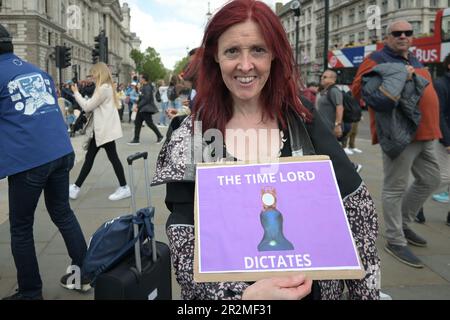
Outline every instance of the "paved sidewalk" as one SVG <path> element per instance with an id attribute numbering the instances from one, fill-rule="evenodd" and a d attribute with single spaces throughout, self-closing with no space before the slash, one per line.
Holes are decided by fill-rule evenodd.
<path id="1" fill-rule="evenodd" d="M 382 262 L 382 291 L 390 295 L 395 299 L 450 299 L 450 227 L 445 225 L 446 207 L 431 200 L 426 203 L 425 210 L 427 221 L 425 225 L 414 224 L 414 230 L 427 239 L 429 244 L 427 248 L 411 248 L 426 264 L 425 269 L 414 269 L 399 262 L 385 252 L 383 248 L 385 243 L 383 236 L 384 225 L 381 210 L 381 185 L 383 177 L 380 151 L 378 146 L 371 146 L 364 131 L 367 124 L 363 122 L 361 135 L 357 146 L 365 153 L 349 157 L 354 161 L 363 164 L 361 175 L 367 184 L 376 204 L 380 222 L 380 236 L 377 244 Z M 108 195 L 112 193 L 119 184 L 104 151 L 100 151 L 97 157 L 93 168 L 82 189 L 79 200 L 70 202 L 79 220 L 87 240 L 104 221 L 131 211 L 129 199 L 114 202 L 108 201 Z M 44 285 L 44 298 L 49 299 L 93 299 L 93 292 L 80 294 L 66 290 L 59 286 L 59 280 L 70 262 L 61 236 L 49 218 L 41 198 L 36 212 L 35 227 L 35 239 L 41 274 Z M 13 293 L 17 285 L 15 270 L 10 248 L 9 224 L 7 220 L 7 184 L 5 179 L 0 181 L 0 297 Z M 118 150 L 128 178 L 128 168 L 125 161 L 127 156 L 138 151 L 150 151 L 150 170 L 152 175 L 155 168 L 155 160 L 161 146 L 156 144 L 156 136 L 146 127 L 142 129 L 140 146 L 129 146 L 125 143 L 131 140 L 133 125 L 123 123 L 124 137 L 117 142 Z M 156 208 L 156 233 L 159 240 L 167 242 L 164 227 L 169 213 L 164 205 L 165 187 L 161 186 L 151 189 L 153 204 Z M 146 203 L 143 185 L 143 163 L 136 163 L 137 202 L 139 207 L 145 207 Z M 71 183 L 75 180 L 80 170 L 84 154 L 81 149 L 82 137 L 77 137 L 72 140 L 77 153 L 77 163 L 71 174 Z M 173 276 L 174 299 L 179 299 L 179 288 Z"/>

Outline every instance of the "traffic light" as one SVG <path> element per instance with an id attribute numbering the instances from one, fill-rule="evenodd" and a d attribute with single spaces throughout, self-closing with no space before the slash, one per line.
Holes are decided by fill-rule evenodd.
<path id="1" fill-rule="evenodd" d="M 107 64 L 108 64 L 108 37 L 104 36 L 103 49 L 104 49 L 103 52 L 103 59 L 102 61 Z"/>
<path id="2" fill-rule="evenodd" d="M 56 46 L 55 49 L 56 63 L 56 67 L 58 68 L 62 68 L 63 63 L 62 62 L 62 48 L 64 48 L 60 46 Z"/>
<path id="3" fill-rule="evenodd" d="M 72 79 L 74 83 L 78 83 L 79 78 L 78 71 L 79 65 L 72 65 L 72 71 L 73 79 Z"/>
<path id="4" fill-rule="evenodd" d="M 92 60 L 93 64 L 94 64 L 100 61 L 101 62 L 108 63 L 108 39 L 105 34 L 105 30 L 102 30 L 99 35 L 94 38 L 95 42 L 94 48 L 92 51 Z"/>
<path id="5" fill-rule="evenodd" d="M 56 60 L 56 67 L 62 69 L 71 66 L 71 49 L 70 47 L 60 46 L 56 46 L 55 50 Z"/>
<path id="6" fill-rule="evenodd" d="M 99 50 L 97 49 L 92 49 L 92 64 L 96 64 L 98 62 L 99 58 Z"/>
<path id="7" fill-rule="evenodd" d="M 64 47 L 64 60 L 63 68 L 67 68 L 67 67 L 71 66 L 71 50 L 73 50 L 69 47 Z"/>

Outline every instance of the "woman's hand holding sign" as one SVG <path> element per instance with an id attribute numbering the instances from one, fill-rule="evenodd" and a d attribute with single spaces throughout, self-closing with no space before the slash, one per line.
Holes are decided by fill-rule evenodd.
<path id="1" fill-rule="evenodd" d="M 310 294 L 312 285 L 312 280 L 308 280 L 303 274 L 299 274 L 297 275 L 272 278 L 260 280 L 256 282 L 245 290 L 242 297 L 243 300 L 299 300 Z"/>

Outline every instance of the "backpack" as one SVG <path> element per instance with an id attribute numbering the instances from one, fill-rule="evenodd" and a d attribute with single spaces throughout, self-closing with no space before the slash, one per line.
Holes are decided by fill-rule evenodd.
<path id="1" fill-rule="evenodd" d="M 178 95 L 176 91 L 176 90 L 175 86 L 169 86 L 168 88 L 167 95 L 169 100 L 171 101 L 175 101 L 177 99 Z"/>
<path id="2" fill-rule="evenodd" d="M 151 239 L 154 235 L 154 224 L 151 222 L 154 215 L 154 207 L 139 210 L 135 216 L 131 215 L 121 216 L 106 222 L 94 233 L 89 243 L 89 246 L 82 266 L 81 273 L 91 281 L 91 285 L 95 285 L 96 278 L 102 273 L 112 268 L 126 257 L 132 253 L 136 242 L 144 243 L 146 239 Z M 139 228 L 139 233 L 138 237 L 134 238 L 133 227 L 136 223 Z M 150 255 L 147 246 L 141 245 L 141 249 L 146 256 Z"/>
<path id="3" fill-rule="evenodd" d="M 160 89 L 156 89 L 155 98 L 157 102 L 161 102 L 162 101 L 161 96 L 159 90 Z"/>
<path id="4" fill-rule="evenodd" d="M 352 96 L 350 91 L 348 92 L 343 91 L 336 87 L 342 93 L 343 97 L 343 105 L 344 109 L 343 116 L 343 122 L 346 123 L 352 123 L 361 121 L 362 113 L 361 107 L 356 99 Z M 328 91 L 328 92 L 327 96 L 330 102 L 333 103 L 329 95 L 331 88 Z"/>

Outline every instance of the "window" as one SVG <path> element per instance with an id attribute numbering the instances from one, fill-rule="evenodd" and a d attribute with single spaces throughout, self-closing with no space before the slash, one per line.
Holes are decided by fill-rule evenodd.
<path id="1" fill-rule="evenodd" d="M 351 35 L 349 35 L 349 43 L 347 44 L 351 45 L 354 45 L 355 39 L 355 35 L 353 34 Z"/>
<path id="2" fill-rule="evenodd" d="M 360 5 L 359 8 L 359 21 L 364 21 L 365 19 L 365 15 L 366 11 L 365 13 L 366 10 L 364 5 Z"/>
<path id="3" fill-rule="evenodd" d="M 420 21 L 413 21 L 412 23 L 411 21 L 411 25 L 413 26 L 414 33 L 416 36 L 422 33 L 422 22 Z"/>
<path id="4" fill-rule="evenodd" d="M 388 11 L 388 2 L 387 0 L 383 0 L 382 3 L 382 13 L 387 13 Z"/>
<path id="5" fill-rule="evenodd" d="M 360 42 L 364 42 L 365 40 L 365 32 L 359 32 L 358 37 L 358 41 Z"/>
<path id="6" fill-rule="evenodd" d="M 442 41 L 450 41 L 450 16 L 448 16 L 442 18 Z"/>
<path id="7" fill-rule="evenodd" d="M 351 8 L 353 9 L 350 9 L 349 16 L 349 25 L 351 25 L 355 23 L 355 8 Z"/>

